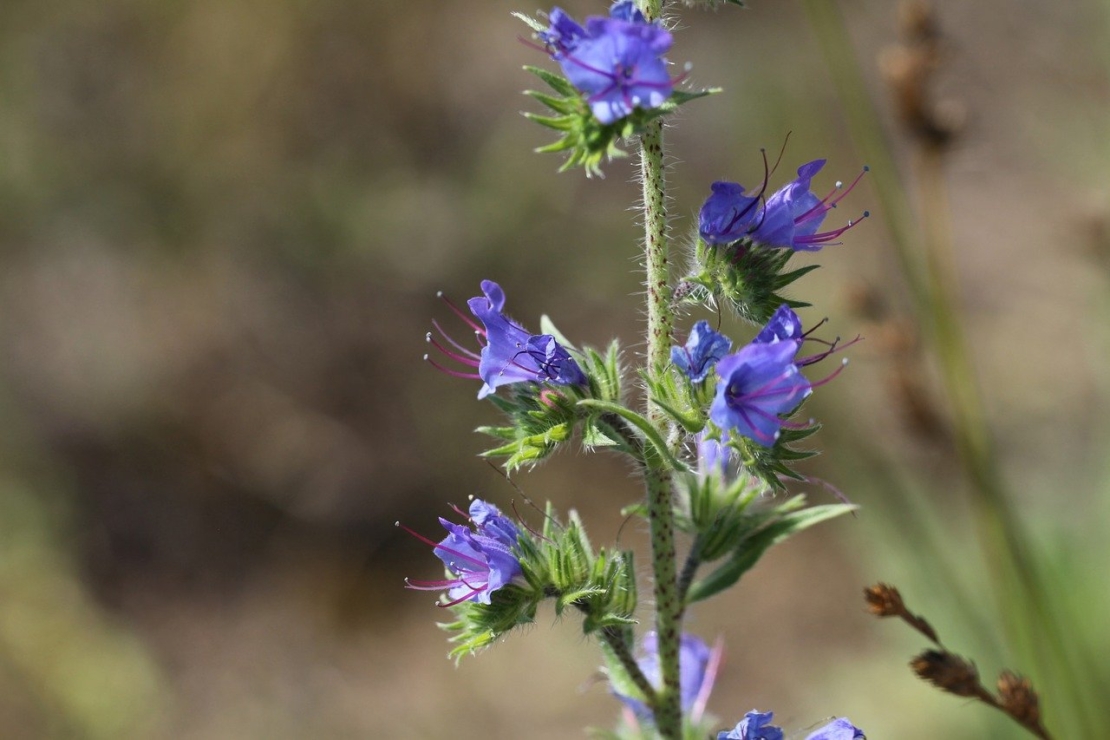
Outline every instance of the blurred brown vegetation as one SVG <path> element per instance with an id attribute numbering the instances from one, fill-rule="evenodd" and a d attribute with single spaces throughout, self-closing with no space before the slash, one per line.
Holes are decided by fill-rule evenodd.
<path id="1" fill-rule="evenodd" d="M 475 456 L 483 444 L 469 429 L 497 418 L 468 385 L 419 363 L 431 317 L 451 319 L 434 292 L 467 299 L 484 276 L 504 284 L 513 316 L 534 327 L 546 312 L 575 340 L 598 346 L 619 335 L 633 358 L 640 322 L 631 164 L 615 162 L 602 182 L 555 172 L 559 159 L 531 154 L 547 135 L 522 118 L 525 63 L 542 63 L 509 11 L 534 9 L 505 2 L 170 0 L 6 0 L 0 8 L 0 613 L 0 735 L 7 737 L 348 737 L 563 738 L 611 721 L 613 702 L 590 678 L 598 659 L 572 622 L 550 616 L 481 657 L 452 668 L 429 595 L 402 591 L 403 576 L 434 577 L 437 565 L 425 548 L 393 527 L 398 519 L 435 537 L 436 517 L 477 492 L 505 506 L 517 493 Z M 1106 266 L 1091 256 L 1107 212 L 1107 66 L 1098 4 L 939 3 L 951 45 L 943 92 L 964 100 L 972 120 L 950 167 L 967 320 L 1000 448 L 1027 515 L 1084 542 L 1106 486 L 1092 465 L 1104 457 Z M 724 633 L 730 654 L 711 708 L 727 721 L 756 705 L 797 730 L 834 713 L 847 714 L 879 738 L 984 737 L 992 731 L 916 686 L 857 602 L 861 584 L 914 569 L 888 519 L 867 518 L 868 497 L 885 494 L 869 460 L 916 482 L 912 495 L 947 497 L 958 520 L 960 488 L 943 434 L 921 435 L 905 422 L 929 396 L 897 391 L 899 381 L 926 388 L 932 374 L 910 331 L 858 308 L 876 294 L 887 317 L 907 314 L 879 215 L 816 258 L 827 268 L 803 280 L 807 324 L 829 315 L 833 333 L 867 335 L 848 371 L 816 399 L 825 456 L 810 469 L 865 505 L 863 515 L 801 537 L 770 557 L 736 592 L 695 613 L 691 627 L 707 638 Z M 711 179 L 758 180 L 760 146 L 774 151 L 792 130 L 781 176 L 806 160 L 828 155 L 832 177 L 850 178 L 861 164 L 805 18 L 795 3 L 752 2 L 750 10 L 685 15 L 671 61 L 693 61 L 693 84 L 724 86 L 724 94 L 686 106 L 672 133 L 675 234 L 681 243 Z M 516 481 L 531 497 L 582 510 L 595 542 L 639 543 L 642 532 L 618 515 L 639 493 L 622 462 L 565 454 Z M 895 33 L 891 4 L 877 0 L 840 2 L 876 100 L 899 140 L 874 59 Z M 873 203 L 865 185 L 845 204 L 854 214 Z M 577 17 L 604 11 L 601 3 L 566 3 Z"/>

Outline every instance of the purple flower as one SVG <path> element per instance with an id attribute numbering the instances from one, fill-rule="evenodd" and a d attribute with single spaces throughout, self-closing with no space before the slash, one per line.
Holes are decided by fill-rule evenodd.
<path id="1" fill-rule="evenodd" d="M 807 736 L 806 740 L 867 740 L 863 731 L 856 727 L 846 718 L 837 718 L 832 722 Z"/>
<path id="2" fill-rule="evenodd" d="M 440 518 L 440 522 L 449 535 L 437 544 L 405 527 L 414 536 L 435 548 L 434 553 L 455 577 L 437 581 L 413 581 L 406 579 L 406 587 L 419 590 L 448 590 L 446 603 L 441 606 L 451 606 L 468 600 L 490 605 L 490 595 L 522 574 L 520 562 L 513 552 L 520 532 L 510 519 L 504 517 L 496 507 L 479 499 L 474 499 L 469 507 L 470 523 L 475 529 Z"/>
<path id="3" fill-rule="evenodd" d="M 714 683 L 723 650 L 720 644 L 711 650 L 701 639 L 693 635 L 684 633 L 681 637 L 679 651 L 680 700 L 683 712 L 696 722 L 702 716 Z M 662 681 L 659 664 L 657 636 L 655 632 L 648 632 L 644 637 L 641 645 L 642 657 L 636 662 L 647 679 L 654 686 L 659 687 Z M 650 710 L 642 701 L 617 693 L 618 698 L 641 720 L 650 721 L 653 717 Z"/>
<path id="4" fill-rule="evenodd" d="M 692 382 L 698 383 L 704 381 L 709 372 L 731 347 L 731 341 L 725 336 L 712 330 L 707 321 L 702 320 L 697 322 L 692 329 L 684 347 L 671 347 L 671 362 L 688 376 Z"/>
<path id="5" fill-rule="evenodd" d="M 558 7 L 554 7 L 549 16 L 550 25 L 547 31 L 538 33 L 539 38 L 546 44 L 553 58 L 557 60 L 575 48 L 579 40 L 587 37 L 585 29 Z"/>
<path id="6" fill-rule="evenodd" d="M 703 205 L 699 214 L 699 232 L 703 240 L 709 244 L 725 244 L 735 242 L 748 235 L 753 228 L 760 210 L 759 205 L 759 196 L 745 196 L 743 186 L 736 183 L 719 181 L 712 184 L 712 193 Z"/>
<path id="7" fill-rule="evenodd" d="M 748 712 L 732 731 L 718 733 L 718 740 L 783 740 L 784 736 L 782 729 L 770 724 L 773 717 L 773 712 L 764 713 L 753 710 Z"/>
<path id="8" fill-rule="evenodd" d="M 782 729 L 770 724 L 774 712 L 763 713 L 753 710 L 746 714 L 733 730 L 719 733 L 717 740 L 783 740 L 784 736 Z M 806 740 L 866 740 L 864 733 L 853 725 L 845 718 L 839 718 L 806 736 Z"/>
<path id="9" fill-rule="evenodd" d="M 777 438 L 783 422 L 780 416 L 794 410 L 813 390 L 793 360 L 798 349 L 796 342 L 780 342 L 771 343 L 753 343 L 719 361 L 716 368 L 719 379 L 714 400 L 709 411 L 710 419 L 719 427 L 749 438 L 766 447 L 772 446 Z"/>
<path id="10" fill-rule="evenodd" d="M 549 16 L 551 24 L 548 30 L 539 34 L 567 78 L 576 88 L 587 95 L 587 101 L 595 117 L 603 124 L 610 124 L 631 114 L 635 108 L 653 109 L 661 106 L 672 93 L 674 83 L 667 71 L 667 64 L 663 56 L 673 44 L 672 35 L 658 24 L 648 22 L 631 2 L 617 2 L 612 7 L 610 17 L 590 16 L 583 28 L 559 8 L 554 8 Z"/>
<path id="11" fill-rule="evenodd" d="M 817 231 L 828 212 L 855 187 L 863 173 L 847 188 L 835 198 L 836 190 L 821 200 L 809 190 L 811 180 L 822 168 L 827 160 L 820 159 L 806 164 L 798 168 L 798 177 L 768 198 L 751 236 L 753 242 L 768 247 L 790 248 L 802 251 L 816 251 L 842 234 L 855 224 L 851 221 L 844 227 L 821 233 Z"/>
<path id="12" fill-rule="evenodd" d="M 699 233 L 707 244 L 728 244 L 747 238 L 764 247 L 793 249 L 803 251 L 816 251 L 840 236 L 858 222 L 849 221 L 847 225 L 834 230 L 818 233 L 818 229 L 828 212 L 856 186 L 863 173 L 838 195 L 839 186 L 822 200 L 810 191 L 811 180 L 824 166 L 826 160 L 815 160 L 798 168 L 798 177 L 773 194 L 761 205 L 762 189 L 754 195 L 746 195 L 742 186 L 736 183 L 719 181 L 712 184 L 712 193 L 703 205 L 699 217 Z"/>
<path id="13" fill-rule="evenodd" d="M 521 382 L 551 383 L 559 385 L 582 385 L 587 383 L 586 376 L 566 350 L 551 335 L 532 335 L 502 313 L 506 297 L 498 284 L 488 279 L 480 283 L 484 295 L 470 299 L 468 303 L 471 313 L 481 321 L 484 326 L 478 326 L 448 301 L 453 311 L 476 331 L 483 345 L 479 354 L 464 347 L 449 337 L 437 323 L 432 323 L 450 348 L 439 343 L 429 331 L 426 339 L 441 352 L 461 364 L 477 369 L 476 373 L 451 370 L 428 360 L 439 369 L 453 376 L 482 379 L 484 383 L 478 394 L 479 399 L 484 398 L 503 385 Z"/>
<path id="14" fill-rule="evenodd" d="M 727 475 L 728 467 L 732 453 L 727 444 L 729 436 L 727 430 L 721 432 L 719 440 L 708 438 L 705 430 L 697 435 L 697 469 L 699 474 L 703 476 L 718 473 L 723 476 Z"/>
<path id="15" fill-rule="evenodd" d="M 796 342 L 799 346 L 805 338 L 801 321 L 795 312 L 788 305 L 784 304 L 779 307 L 765 326 L 752 342 L 769 344 L 781 341 L 790 340 Z"/>

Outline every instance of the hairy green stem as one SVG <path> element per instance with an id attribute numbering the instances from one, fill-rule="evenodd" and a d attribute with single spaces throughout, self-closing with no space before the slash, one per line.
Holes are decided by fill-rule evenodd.
<path id="1" fill-rule="evenodd" d="M 682 735 L 682 717 L 679 686 L 679 653 L 682 607 L 677 588 L 675 534 L 672 501 L 672 471 L 664 461 L 647 461 L 644 473 L 649 514 L 656 613 L 655 622 L 662 685 L 658 690 L 653 708 L 658 732 L 666 740 L 680 740 Z M 662 121 L 657 119 L 646 126 L 640 137 L 642 200 L 645 234 L 645 259 L 647 306 L 646 371 L 649 378 L 660 378 L 667 368 L 673 323 L 669 268 L 665 178 Z M 657 406 L 648 402 L 646 412 L 648 419 L 663 437 L 670 436 L 670 427 L 664 412 Z M 663 0 L 639 0 L 638 5 L 649 20 L 659 19 Z"/>
<path id="2" fill-rule="evenodd" d="M 654 709 L 657 729 L 662 737 L 668 740 L 680 740 L 682 731 L 679 677 L 679 650 L 681 630 L 682 601 L 679 597 L 676 580 L 676 563 L 675 530 L 673 518 L 671 471 L 663 467 L 649 467 L 644 473 L 648 499 L 653 564 L 657 643 L 662 684 L 657 694 Z"/>

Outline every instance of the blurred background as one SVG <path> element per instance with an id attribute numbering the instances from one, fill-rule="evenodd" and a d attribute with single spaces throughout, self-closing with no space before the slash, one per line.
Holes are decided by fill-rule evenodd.
<path id="1" fill-rule="evenodd" d="M 486 276 L 504 285 L 511 315 L 534 329 L 545 312 L 576 342 L 601 346 L 619 336 L 631 361 L 642 348 L 633 159 L 611 163 L 602 181 L 557 171 L 559 157 L 530 153 L 551 137 L 518 113 L 536 107 L 519 92 L 536 83 L 520 66 L 547 62 L 522 43 L 517 3 L 354 0 L 3 0 L 0 28 L 0 736 L 14 738 L 566 738 L 612 724 L 616 712 L 578 623 L 542 610 L 536 624 L 455 668 L 430 594 L 403 590 L 403 577 L 438 578 L 438 562 L 396 520 L 438 539 L 437 518 L 476 493 L 505 507 L 520 494 L 477 455 L 485 441 L 469 431 L 498 417 L 474 398 L 478 385 L 442 375 L 420 361 L 432 318 L 454 325 L 436 290 L 463 302 Z M 711 709 L 726 726 L 755 706 L 794 732 L 845 713 L 877 739 L 1020 737 L 1018 730 L 986 709 L 931 690 L 905 668 L 924 640 L 865 613 L 860 588 L 879 579 L 894 581 L 955 650 L 975 659 L 987 680 L 1004 666 L 1035 676 L 1051 723 L 1077 701 L 1073 687 L 1043 681 L 1006 638 L 970 510 L 975 499 L 952 430 L 959 425 L 913 299 L 914 275 L 899 258 L 933 225 L 951 236 L 952 304 L 963 326 L 1004 486 L 1075 649 L 1109 665 L 1107 376 L 1110 245 L 1110 9 L 1104 1 L 937 3 L 940 61 L 929 73 L 941 117 L 954 131 L 941 159 L 946 206 L 922 199 L 920 146 L 887 83 L 898 77 L 899 9 L 885 0 L 815 3 L 757 1 L 713 14 L 683 10 L 672 62 L 692 62 L 691 85 L 724 87 L 725 93 L 684 106 L 669 134 L 675 238 L 681 254 L 712 179 L 759 182 L 762 146 L 775 153 L 792 132 L 774 187 L 809 159 L 829 158 L 816 190 L 874 168 L 841 207 L 836 225 L 868 208 L 874 217 L 807 261 L 824 266 L 795 285 L 807 326 L 828 316 L 827 337 L 864 335 L 847 370 L 808 407 L 825 425 L 806 473 L 833 483 L 863 509 L 778 547 L 733 591 L 692 611 L 689 629 L 728 646 Z M 643 547 L 644 529 L 618 513 L 641 494 L 625 463 L 612 457 L 564 453 L 513 481 L 530 497 L 581 511 L 595 544 Z M 605 12 L 604 3 L 569 0 L 562 5 L 576 17 Z M 1105 667 L 1078 682 L 1097 695 L 1110 684 Z M 909 211 L 889 212 L 890 188 L 902 188 Z M 724 327 L 737 339 L 755 332 L 726 317 Z M 832 494 L 813 484 L 796 488 L 823 502 Z"/>

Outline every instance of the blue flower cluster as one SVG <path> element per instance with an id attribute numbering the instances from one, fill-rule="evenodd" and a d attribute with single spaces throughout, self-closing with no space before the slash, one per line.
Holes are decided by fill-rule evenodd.
<path id="1" fill-rule="evenodd" d="M 685 346 L 672 348 L 672 361 L 693 383 L 703 382 L 711 369 L 715 369 L 718 377 L 716 394 L 709 410 L 709 417 L 719 428 L 753 440 L 766 447 L 772 446 L 778 437 L 783 421 L 782 416 L 791 412 L 812 392 L 812 385 L 801 373 L 796 356 L 804 338 L 800 320 L 794 311 L 783 304 L 752 342 L 733 354 L 725 354 L 731 346 L 731 340 L 712 330 L 704 320 L 695 324 Z"/>

